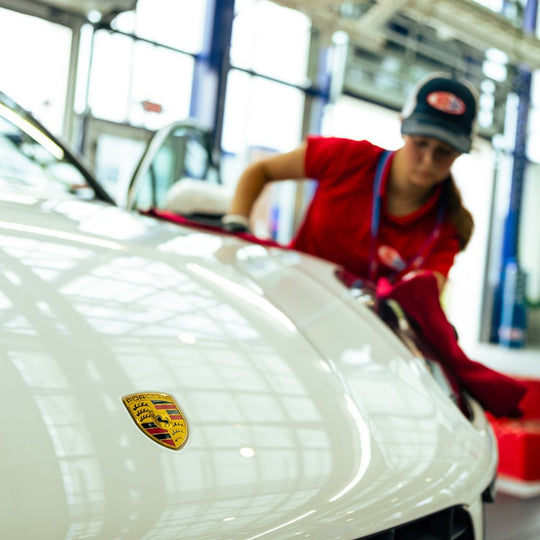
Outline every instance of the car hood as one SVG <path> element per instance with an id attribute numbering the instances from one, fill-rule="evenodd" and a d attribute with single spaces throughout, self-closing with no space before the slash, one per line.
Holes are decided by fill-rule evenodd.
<path id="1" fill-rule="evenodd" d="M 109 206 L 69 199 L 45 200 L 32 195 L 2 193 L 0 227 L 2 368 L 1 493 L 1 537 L 34 538 L 36 523 L 44 531 L 40 538 L 83 537 L 117 538 L 154 537 L 222 538 L 290 537 L 310 530 L 313 536 L 355 538 L 457 504 L 470 504 L 494 472 L 492 440 L 480 413 L 476 424 L 468 422 L 434 381 L 425 365 L 382 325 L 371 309 L 355 298 L 334 277 L 333 266 L 289 250 L 269 249 L 234 238 L 162 223 Z M 187 443 L 178 451 L 163 447 L 142 432 L 121 400 L 126 395 L 148 392 L 168 394 L 175 399 L 188 425 Z"/>

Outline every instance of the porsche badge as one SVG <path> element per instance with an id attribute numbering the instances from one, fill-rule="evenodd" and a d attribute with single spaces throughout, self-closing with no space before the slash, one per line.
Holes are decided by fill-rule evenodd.
<path id="1" fill-rule="evenodd" d="M 163 393 L 136 393 L 122 397 L 122 400 L 136 424 L 145 434 L 155 442 L 170 449 L 178 450 L 184 446 L 188 437 L 188 425 L 181 410 L 171 395 Z"/>

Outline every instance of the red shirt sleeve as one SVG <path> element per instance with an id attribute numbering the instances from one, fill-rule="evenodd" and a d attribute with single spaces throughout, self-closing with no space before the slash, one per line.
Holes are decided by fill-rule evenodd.
<path id="1" fill-rule="evenodd" d="M 305 170 L 308 178 L 328 183 L 332 183 L 353 174 L 363 176 L 372 179 L 380 155 L 384 150 L 367 141 L 359 141 L 336 137 L 308 136 L 305 160 Z"/>

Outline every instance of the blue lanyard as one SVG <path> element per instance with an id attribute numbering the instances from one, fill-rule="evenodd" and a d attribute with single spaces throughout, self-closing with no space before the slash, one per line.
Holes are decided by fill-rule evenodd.
<path id="1" fill-rule="evenodd" d="M 377 242 L 380 223 L 383 189 L 383 179 L 386 175 L 390 160 L 394 152 L 386 150 L 381 156 L 377 165 L 374 182 L 374 191 L 372 203 L 372 208 L 370 234 L 370 244 L 369 277 L 370 281 L 375 282 L 378 267 L 377 260 Z M 434 228 L 418 252 L 406 266 L 406 267 L 395 274 L 394 277 L 400 274 L 419 268 L 423 263 L 429 251 L 440 235 L 441 230 L 446 210 L 446 198 L 440 194 L 438 202 L 438 208 L 436 222 Z"/>

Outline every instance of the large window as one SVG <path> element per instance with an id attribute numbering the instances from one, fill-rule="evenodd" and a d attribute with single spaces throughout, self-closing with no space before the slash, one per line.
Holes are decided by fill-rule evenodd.
<path id="1" fill-rule="evenodd" d="M 229 73 L 225 108 L 224 129 L 222 145 L 226 152 L 237 154 L 256 147 L 277 151 L 290 150 L 300 142 L 302 135 L 302 123 L 305 101 L 303 87 L 307 84 L 309 47 L 311 26 L 308 18 L 296 11 L 282 7 L 266 0 L 237 0 L 230 55 L 231 64 L 234 69 Z"/>
<path id="2" fill-rule="evenodd" d="M 243 153 L 246 148 L 261 147 L 278 151 L 290 150 L 298 144 L 302 135 L 301 131 L 304 102 L 304 93 L 296 88 L 242 72 L 234 70 L 229 73 L 228 84 L 228 91 L 225 104 L 224 129 L 222 143 L 223 148 L 226 152 Z"/>
<path id="3" fill-rule="evenodd" d="M 128 12 L 115 20 L 115 28 L 134 33 L 139 37 L 159 43 L 163 45 L 194 54 L 198 53 L 202 50 L 207 13 L 207 0 L 138 0 L 136 12 Z"/>
<path id="4" fill-rule="evenodd" d="M 105 30 L 96 33 L 89 92 L 88 105 L 93 115 L 108 120 L 156 129 L 171 121 L 186 118 L 189 114 L 194 63 L 193 57 L 165 48 L 144 42 L 138 42 L 131 38 L 120 34 L 111 34 Z M 148 104 L 152 104 L 153 109 L 149 110 Z"/>
<path id="5" fill-rule="evenodd" d="M 81 62 L 91 63 L 88 93 L 84 82 L 78 88 L 77 102 L 78 112 L 89 109 L 94 116 L 115 122 L 129 124 L 155 130 L 170 122 L 186 118 L 189 114 L 195 61 L 194 56 L 202 51 L 205 28 L 206 2 L 191 2 L 187 0 L 139 0 L 136 10 L 120 14 L 112 23 L 113 33 L 102 29 L 96 32 L 93 42 L 93 54 L 88 53 L 92 45 L 91 39 L 82 40 L 81 48 Z"/>
<path id="6" fill-rule="evenodd" d="M 304 85 L 307 81 L 307 64 L 311 24 L 308 18 L 297 11 L 285 8 L 266 0 L 235 0 L 235 16 L 230 55 L 232 65 L 236 67 L 254 71 L 259 74 L 264 75 L 295 84 Z"/>
<path id="7" fill-rule="evenodd" d="M 82 150 L 97 173 L 101 182 L 107 186 L 118 202 L 124 203 L 127 186 L 151 132 L 176 121 L 186 120 L 190 115 L 196 58 L 203 50 L 208 24 L 207 1 L 173 0 L 138 0 L 135 10 L 121 13 L 111 22 L 110 28 L 95 30 L 91 24 L 84 25 L 81 32 L 79 63 L 75 101 L 75 113 L 86 116 Z"/>
<path id="8" fill-rule="evenodd" d="M 2 75 L 2 90 L 30 111 L 55 134 L 60 134 L 62 130 L 68 78 L 69 60 L 72 33 L 69 28 L 31 16 L 0 8 L 0 68 Z"/>
<path id="9" fill-rule="evenodd" d="M 520 222 L 520 236 L 518 245 L 519 249 L 518 257 L 527 275 L 525 293 L 528 303 L 538 311 L 540 307 L 540 242 L 538 238 L 538 231 L 540 227 L 540 216 L 537 209 L 538 202 L 540 198 L 540 69 L 533 73 L 531 89 L 531 96 L 528 125 L 527 149 L 526 151 L 527 157 L 530 161 L 527 165 L 523 188 L 523 195 Z M 539 325 L 540 318 L 536 312 L 536 324 Z M 540 337 L 535 341 L 540 344 Z"/>
<path id="10" fill-rule="evenodd" d="M 221 143 L 224 155 L 222 162 L 222 177 L 225 183 L 234 184 L 240 172 L 246 164 L 266 154 L 291 150 L 299 144 L 303 136 L 303 124 L 306 101 L 305 88 L 309 85 L 308 72 L 311 25 L 309 19 L 297 11 L 288 9 L 266 0 L 236 0 L 230 54 L 232 69 L 228 74 L 224 113 L 224 126 Z M 253 229 L 260 237 L 270 236 L 284 243 L 289 241 L 294 228 L 295 203 L 297 198 L 296 186 L 285 183 L 279 183 L 266 190 L 254 210 Z"/>
<path id="11" fill-rule="evenodd" d="M 336 103 L 327 108 L 323 118 L 322 131 L 326 135 L 345 137 L 355 139 L 365 139 L 386 148 L 395 149 L 402 145 L 399 114 L 389 109 L 346 96 L 341 96 Z"/>

